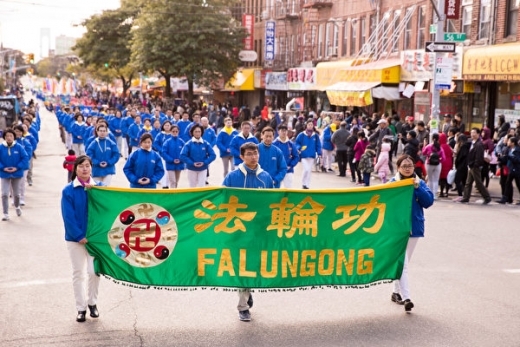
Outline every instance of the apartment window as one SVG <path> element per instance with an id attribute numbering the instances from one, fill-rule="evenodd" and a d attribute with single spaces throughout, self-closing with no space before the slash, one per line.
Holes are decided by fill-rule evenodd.
<path id="1" fill-rule="evenodd" d="M 342 56 L 346 56 L 347 54 L 348 35 L 349 22 L 348 20 L 344 22 L 343 38 L 342 55 Z"/>
<path id="2" fill-rule="evenodd" d="M 383 19 L 384 21 L 382 37 L 382 52 L 386 52 L 389 51 L 390 47 L 389 46 L 389 40 L 390 30 L 389 19 Z"/>
<path id="3" fill-rule="evenodd" d="M 357 41 L 358 23 L 357 19 L 353 19 L 351 22 L 350 42 L 350 56 L 355 56 L 357 51 Z"/>
<path id="4" fill-rule="evenodd" d="M 362 17 L 360 21 L 360 49 L 363 49 L 363 47 L 366 42 L 366 17 Z"/>
<path id="5" fill-rule="evenodd" d="M 404 50 L 408 50 L 412 49 L 411 43 L 412 37 L 412 17 L 410 17 L 410 12 L 414 10 L 410 8 L 406 9 L 406 13 L 405 17 L 406 17 L 410 18 L 407 23 L 404 32 Z"/>
<path id="6" fill-rule="evenodd" d="M 332 43 L 332 34 L 333 24 L 331 23 L 327 23 L 326 28 L 325 40 L 326 46 L 325 56 L 327 56 L 327 57 L 332 55 L 332 49 L 331 51 Z"/>
<path id="7" fill-rule="evenodd" d="M 484 39 L 489 38 L 490 33 L 491 15 L 491 0 L 481 0 L 480 10 L 480 14 L 479 33 L 478 39 Z"/>
<path id="8" fill-rule="evenodd" d="M 517 34 L 518 20 L 518 14 L 520 6 L 520 0 L 509 0 L 507 12 L 507 17 L 506 36 L 516 36 Z"/>
<path id="9" fill-rule="evenodd" d="M 425 36 L 426 16 L 425 14 L 426 10 L 425 6 L 420 6 L 418 9 L 418 14 L 417 18 L 418 22 L 417 27 L 417 44 L 416 49 L 424 49 L 425 45 Z"/>
<path id="10" fill-rule="evenodd" d="M 471 32 L 472 18 L 473 0 L 463 0 L 462 5 L 462 31 L 464 34 L 465 32 L 468 39 L 470 38 Z"/>
<path id="11" fill-rule="evenodd" d="M 337 56 L 338 54 L 339 36 L 339 24 L 336 24 L 336 22 L 333 26 L 333 38 L 332 45 L 333 55 Z"/>
<path id="12" fill-rule="evenodd" d="M 400 35 L 399 31 L 400 17 L 400 11 L 395 11 L 394 14 L 394 21 L 392 37 L 392 46 L 391 51 L 394 52 L 398 52 L 399 50 L 399 41 Z"/>
<path id="13" fill-rule="evenodd" d="M 318 57 L 320 57 L 320 58 L 325 56 L 324 51 L 324 36 L 325 26 L 324 24 L 320 24 L 318 28 Z"/>

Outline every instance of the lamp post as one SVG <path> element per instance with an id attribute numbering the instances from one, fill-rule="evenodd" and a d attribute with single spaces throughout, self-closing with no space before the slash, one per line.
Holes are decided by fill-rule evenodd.
<path id="1" fill-rule="evenodd" d="M 379 34 L 379 27 L 378 29 L 379 24 L 380 12 L 380 8 L 381 0 L 369 0 L 370 5 L 372 10 L 376 10 L 376 33 L 375 50 L 374 54 L 375 56 L 375 60 L 378 60 L 378 56 Z"/>

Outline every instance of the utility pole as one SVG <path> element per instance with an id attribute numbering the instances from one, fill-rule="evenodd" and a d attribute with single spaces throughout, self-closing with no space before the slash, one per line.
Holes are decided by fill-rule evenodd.
<path id="1" fill-rule="evenodd" d="M 440 91 L 436 87 L 436 80 L 437 62 L 441 57 L 443 53 L 435 52 L 434 69 L 434 73 L 432 82 L 433 86 L 430 117 L 431 117 L 430 126 L 430 143 L 431 141 L 431 136 L 434 134 L 439 132 L 440 115 Z M 435 42 L 444 42 L 444 24 L 446 15 L 445 14 L 445 4 L 444 0 L 437 0 L 437 5 L 435 4 L 434 0 L 430 0 L 437 17 L 437 26 L 435 38 Z"/>

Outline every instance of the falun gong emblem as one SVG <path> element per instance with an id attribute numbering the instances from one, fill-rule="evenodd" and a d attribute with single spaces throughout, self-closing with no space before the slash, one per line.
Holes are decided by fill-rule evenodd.
<path id="1" fill-rule="evenodd" d="M 142 203 L 131 206 L 120 213 L 114 222 L 111 229 L 108 234 L 108 240 L 111 247 L 115 254 L 129 264 L 136 267 L 152 267 L 160 264 L 170 256 L 175 246 L 178 236 L 178 231 L 176 223 L 168 211 L 157 205 L 149 203 Z"/>

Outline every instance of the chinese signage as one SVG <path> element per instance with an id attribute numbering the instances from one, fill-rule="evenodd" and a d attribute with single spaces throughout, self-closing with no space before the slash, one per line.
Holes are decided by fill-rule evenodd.
<path id="1" fill-rule="evenodd" d="M 265 76 L 266 76 L 265 84 L 266 82 L 265 88 L 269 90 L 277 90 L 286 91 L 287 89 L 287 73 L 285 72 L 267 72 Z"/>
<path id="2" fill-rule="evenodd" d="M 400 278 L 411 226 L 412 180 L 406 180 L 369 188 L 313 192 L 280 190 L 211 188 L 164 191 L 111 188 L 96 188 L 89 190 L 89 216 L 87 232 L 88 250 L 95 258 L 95 271 L 118 280 L 152 286 L 224 287 L 241 288 L 284 288 L 320 285 L 359 285 Z"/>
<path id="3" fill-rule="evenodd" d="M 288 90 L 314 90 L 316 83 L 315 84 L 316 76 L 316 68 L 290 68 L 287 73 L 287 82 Z"/>
<path id="4" fill-rule="evenodd" d="M 463 67 L 463 76 L 465 80 L 504 81 L 520 81 L 520 45 L 516 44 L 490 46 L 485 48 L 471 49 L 466 52 L 464 56 Z"/>
<path id="5" fill-rule="evenodd" d="M 433 64 L 435 61 L 435 53 L 429 53 L 422 50 L 406 50 L 401 53 L 401 81 L 413 82 L 422 81 L 428 81 L 433 79 Z M 452 79 L 462 79 L 462 63 L 463 47 L 457 47 L 455 53 L 439 53 L 442 57 L 451 58 L 453 59 L 452 72 Z"/>
<path id="6" fill-rule="evenodd" d="M 250 14 L 243 14 L 242 17 L 242 25 L 246 30 L 248 32 L 248 36 L 244 39 L 244 49 L 247 50 L 254 50 L 254 15 Z"/>
<path id="7" fill-rule="evenodd" d="M 444 0 L 445 2 L 445 14 L 447 19 L 460 19 L 460 12 L 461 4 L 460 0 Z"/>
<path id="8" fill-rule="evenodd" d="M 276 26 L 275 21 L 266 21 L 265 34 L 265 61 L 272 61 L 274 60 L 275 52 L 275 30 Z"/>

